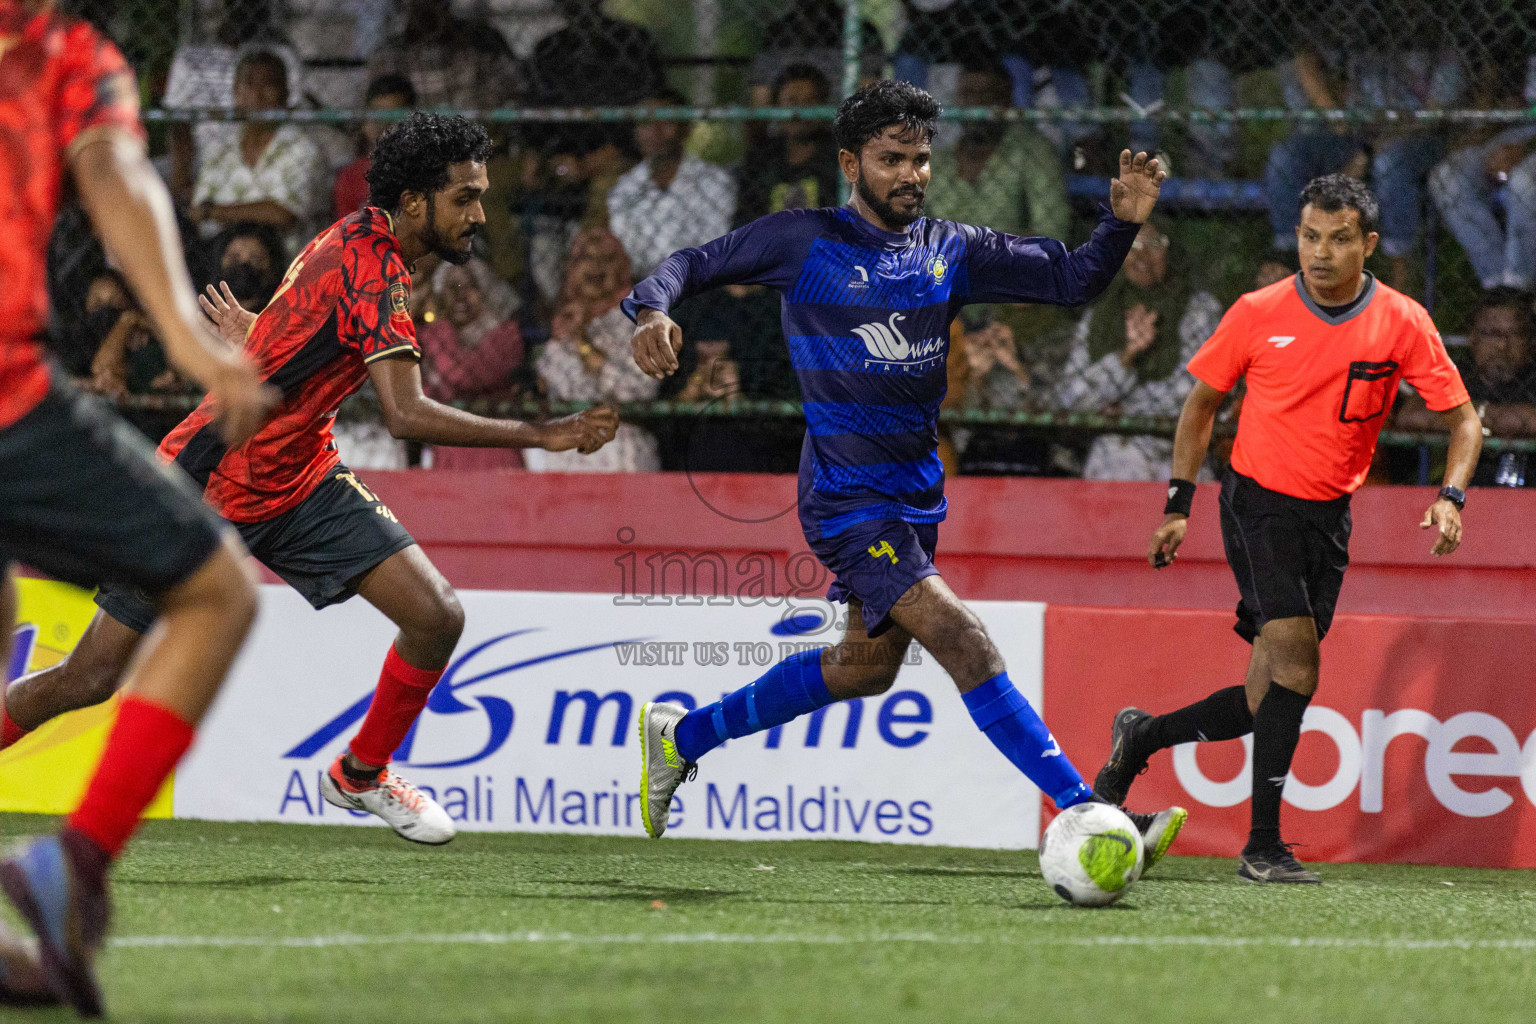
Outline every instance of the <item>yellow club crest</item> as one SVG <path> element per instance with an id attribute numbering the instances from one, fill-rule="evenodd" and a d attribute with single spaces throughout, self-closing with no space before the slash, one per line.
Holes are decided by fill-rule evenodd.
<path id="1" fill-rule="evenodd" d="M 946 259 L 942 256 L 934 256 L 928 262 L 927 269 L 936 284 L 942 284 L 948 271 L 949 267 Z"/>

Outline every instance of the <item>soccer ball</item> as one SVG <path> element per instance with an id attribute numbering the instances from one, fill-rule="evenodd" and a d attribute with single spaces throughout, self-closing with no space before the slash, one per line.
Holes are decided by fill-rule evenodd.
<path id="1" fill-rule="evenodd" d="M 1087 802 L 1072 806 L 1059 814 L 1044 833 L 1039 856 L 1040 868 L 1045 879 L 1063 899 L 1074 905 L 1098 907 L 1107 905 L 1120 898 L 1141 875 L 1144 864 L 1144 849 L 1138 829 L 1120 809 L 1105 803 Z"/>

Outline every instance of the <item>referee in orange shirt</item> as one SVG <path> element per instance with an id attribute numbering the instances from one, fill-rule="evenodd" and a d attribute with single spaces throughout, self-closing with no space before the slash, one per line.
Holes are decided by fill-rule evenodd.
<path id="1" fill-rule="evenodd" d="M 1159 716 L 1131 707 L 1114 719 L 1112 753 L 1094 782 L 1096 795 L 1119 805 L 1154 752 L 1185 742 L 1229 740 L 1253 732 L 1251 831 L 1236 868 L 1241 878 L 1258 883 L 1319 883 L 1319 876 L 1298 862 L 1280 836 L 1280 803 L 1306 708 L 1318 684 L 1321 640 L 1329 628 L 1348 561 L 1351 494 L 1365 481 L 1380 431 L 1404 378 L 1450 428 L 1450 444 L 1444 485 L 1419 526 L 1437 531 L 1433 554 L 1450 554 L 1461 542 L 1460 509 L 1481 448 L 1481 424 L 1426 309 L 1364 271 L 1364 262 L 1377 246 L 1378 202 L 1364 184 L 1341 174 L 1312 180 L 1301 193 L 1298 236 L 1301 273 L 1239 298 L 1187 368 L 1197 380 L 1179 418 L 1165 518 L 1151 538 L 1148 555 L 1155 568 L 1172 564 L 1185 535 L 1198 470 L 1205 457 L 1217 409 L 1240 378 L 1248 380 L 1232 460 L 1221 486 L 1220 510 L 1225 552 L 1239 587 L 1236 632 L 1254 646 L 1244 685 L 1224 688 L 1187 707 Z"/>

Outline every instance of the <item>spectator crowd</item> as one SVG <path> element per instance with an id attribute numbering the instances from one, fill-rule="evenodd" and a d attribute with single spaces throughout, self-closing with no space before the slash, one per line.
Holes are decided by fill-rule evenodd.
<path id="1" fill-rule="evenodd" d="M 940 439 L 950 472 L 1080 475 L 1100 479 L 1165 479 L 1171 436 L 985 424 L 994 412 L 1173 419 L 1194 381 L 1184 369 L 1237 293 L 1295 272 L 1295 198 L 1310 177 L 1340 171 L 1369 179 L 1382 202 L 1380 278 L 1424 298 L 1442 229 L 1473 280 L 1464 326 L 1446 333 L 1491 435 L 1536 438 L 1536 358 L 1531 290 L 1536 281 L 1536 120 L 1497 120 L 1467 129 L 1406 118 L 1308 119 L 1311 110 L 1515 109 L 1536 103 L 1536 25 L 1505 0 L 1464 5 L 1457 18 L 1426 0 L 1372 6 L 1308 0 L 1284 6 L 1175 0 L 1128 6 L 1019 0 L 901 0 L 894 22 L 862 23 L 857 72 L 864 81 L 890 74 L 926 87 L 950 108 L 1126 108 L 1125 120 L 972 118 L 944 124 L 935 141 L 925 213 L 1014 233 L 1079 240 L 1092 219 L 1092 197 L 1073 184 L 1105 180 L 1121 144 L 1158 153 L 1184 183 L 1247 182 L 1265 200 L 1256 212 L 1228 211 L 1217 226 L 1245 219 L 1259 244 L 1213 253 L 1223 234 L 1161 217 L 1143 227 L 1119 278 L 1092 306 L 1061 318 L 1016 306 L 970 309 L 951 331 L 949 409 L 974 412 Z M 710 410 L 684 424 L 641 417 L 596 455 L 404 449 L 365 416 L 342 416 L 337 433 L 357 464 L 584 471 L 793 469 L 798 433 L 734 415 L 748 399 L 799 401 L 771 291 L 734 286 L 695 298 L 675 311 L 687 341 L 678 375 L 658 383 L 634 367 L 620 298 L 671 254 L 774 211 L 838 204 L 843 185 L 828 119 L 818 115 L 698 125 L 679 119 L 497 121 L 479 255 L 465 266 L 418 266 L 413 298 L 427 394 L 444 401 L 684 402 Z M 673 108 L 722 101 L 797 110 L 835 105 L 844 79 L 844 10 L 839 0 L 789 0 L 772 8 L 751 58 L 706 69 L 668 60 L 651 29 L 605 11 L 601 0 L 486 0 L 476 6 L 433 0 L 200 0 L 165 73 L 150 80 L 152 104 L 177 112 L 361 109 L 356 126 L 268 118 L 174 122 L 156 142 L 156 160 L 177 202 L 194 276 L 259 309 L 279 287 L 289 258 L 319 229 L 365 204 L 370 151 L 397 112 L 412 108 L 605 107 Z M 65 212 L 50 251 L 59 358 L 78 379 L 107 397 L 181 389 L 146 320 L 78 215 Z M 1217 111 L 1255 103 L 1254 94 L 1299 116 L 1258 127 L 1220 119 L 1173 123 L 1150 116 L 1168 105 Z M 1476 483 L 1525 486 L 1526 455 L 1490 449 Z M 1406 388 L 1392 426 L 1432 432 L 1439 423 Z M 1425 467 L 1382 456 L 1377 480 L 1422 477 Z M 1209 271 L 1225 255 L 1241 277 L 1236 288 Z"/>

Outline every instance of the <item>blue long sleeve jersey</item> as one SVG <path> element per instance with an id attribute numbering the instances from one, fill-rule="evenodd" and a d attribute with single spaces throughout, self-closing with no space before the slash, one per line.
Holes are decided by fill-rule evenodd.
<path id="1" fill-rule="evenodd" d="M 1071 252 L 1055 239 L 1018 237 L 975 226 L 921 217 L 902 233 L 881 230 L 846 207 L 786 211 L 766 216 L 699 247 L 676 251 L 622 302 L 632 320 L 643 306 L 667 313 L 677 303 L 713 286 L 760 283 L 782 293 L 782 328 L 802 391 L 807 430 L 800 465 L 800 517 L 808 539 L 831 537 L 855 523 L 886 517 L 927 524 L 944 519 L 943 468 L 937 452 L 939 406 L 945 394 L 950 324 L 964 304 L 997 302 L 1078 305 L 1096 298 L 1118 272 L 1140 225 L 1116 219 L 1105 206 L 1091 240 Z"/>

